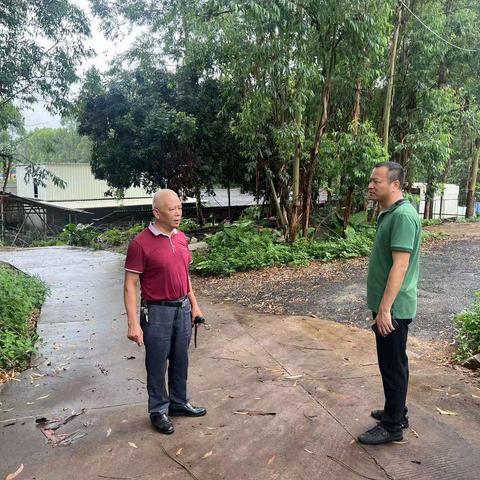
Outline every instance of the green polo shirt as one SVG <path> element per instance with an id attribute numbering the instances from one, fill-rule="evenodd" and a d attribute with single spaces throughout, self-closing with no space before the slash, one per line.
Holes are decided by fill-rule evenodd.
<path id="1" fill-rule="evenodd" d="M 379 214 L 377 225 L 377 230 L 373 247 L 370 257 L 367 284 L 367 298 L 368 308 L 374 312 L 378 312 L 393 262 L 392 251 L 402 251 L 411 253 L 409 264 L 401 289 L 396 298 L 393 307 L 393 317 L 399 319 L 411 319 L 415 317 L 417 308 L 417 287 L 419 275 L 419 259 L 421 239 L 421 225 L 417 211 L 407 200 L 400 200 Z"/>

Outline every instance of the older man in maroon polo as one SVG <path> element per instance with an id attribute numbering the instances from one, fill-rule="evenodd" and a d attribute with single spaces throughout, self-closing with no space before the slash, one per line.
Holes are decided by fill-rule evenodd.
<path id="1" fill-rule="evenodd" d="M 180 199 L 174 191 L 165 189 L 155 193 L 153 200 L 153 213 L 156 220 L 133 239 L 129 245 L 125 265 L 125 276 L 124 297 L 128 320 L 128 338 L 141 346 L 145 343 L 148 399 L 148 408 L 152 425 L 161 433 L 170 434 L 175 430 L 168 416 L 201 416 L 206 414 L 206 408 L 192 406 L 189 402 L 187 395 L 188 350 L 191 338 L 193 318 L 203 316 L 192 289 L 189 273 L 189 265 L 191 261 L 187 238 L 178 229 L 182 215 L 182 207 Z M 140 319 L 137 313 L 137 286 L 140 281 L 141 298 Z M 165 379 L 168 367 L 168 393 Z"/>

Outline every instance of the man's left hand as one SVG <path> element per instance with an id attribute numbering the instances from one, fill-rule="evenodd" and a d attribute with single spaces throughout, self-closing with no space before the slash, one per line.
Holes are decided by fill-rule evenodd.
<path id="1" fill-rule="evenodd" d="M 384 337 L 388 335 L 396 329 L 393 326 L 391 315 L 390 311 L 382 311 L 380 310 L 377 315 L 375 320 L 379 331 L 380 335 Z"/>
<path id="2" fill-rule="evenodd" d="M 194 319 L 197 317 L 203 317 L 203 314 L 199 307 L 198 306 L 194 308 L 192 306 L 192 313 L 191 311 L 192 319 L 192 326 L 194 323 Z"/>

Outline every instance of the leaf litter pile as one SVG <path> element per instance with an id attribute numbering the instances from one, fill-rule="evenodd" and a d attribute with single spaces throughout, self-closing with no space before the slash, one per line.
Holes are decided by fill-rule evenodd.
<path id="1" fill-rule="evenodd" d="M 347 260 L 337 260 L 329 262 L 316 261 L 305 267 L 283 266 L 266 268 L 254 271 L 237 273 L 229 277 L 194 277 L 194 284 L 197 291 L 204 295 L 209 296 L 221 301 L 230 301 L 251 307 L 266 313 L 280 314 L 285 313 L 297 313 L 293 310 L 295 306 L 308 300 L 315 285 L 327 282 L 339 282 L 352 277 L 365 270 L 368 258 L 357 258 Z"/>

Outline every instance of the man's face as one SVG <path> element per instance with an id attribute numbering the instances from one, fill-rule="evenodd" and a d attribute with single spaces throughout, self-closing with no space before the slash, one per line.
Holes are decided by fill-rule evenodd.
<path id="1" fill-rule="evenodd" d="M 399 190 L 399 184 L 398 180 L 390 182 L 387 167 L 381 167 L 373 169 L 368 187 L 368 195 L 370 200 L 377 201 L 381 203 L 388 200 L 392 194 Z"/>
<path id="2" fill-rule="evenodd" d="M 153 213 L 155 217 L 160 223 L 166 227 L 172 228 L 178 228 L 182 217 L 182 205 L 180 200 L 177 195 L 171 194 L 163 196 L 153 210 Z"/>

